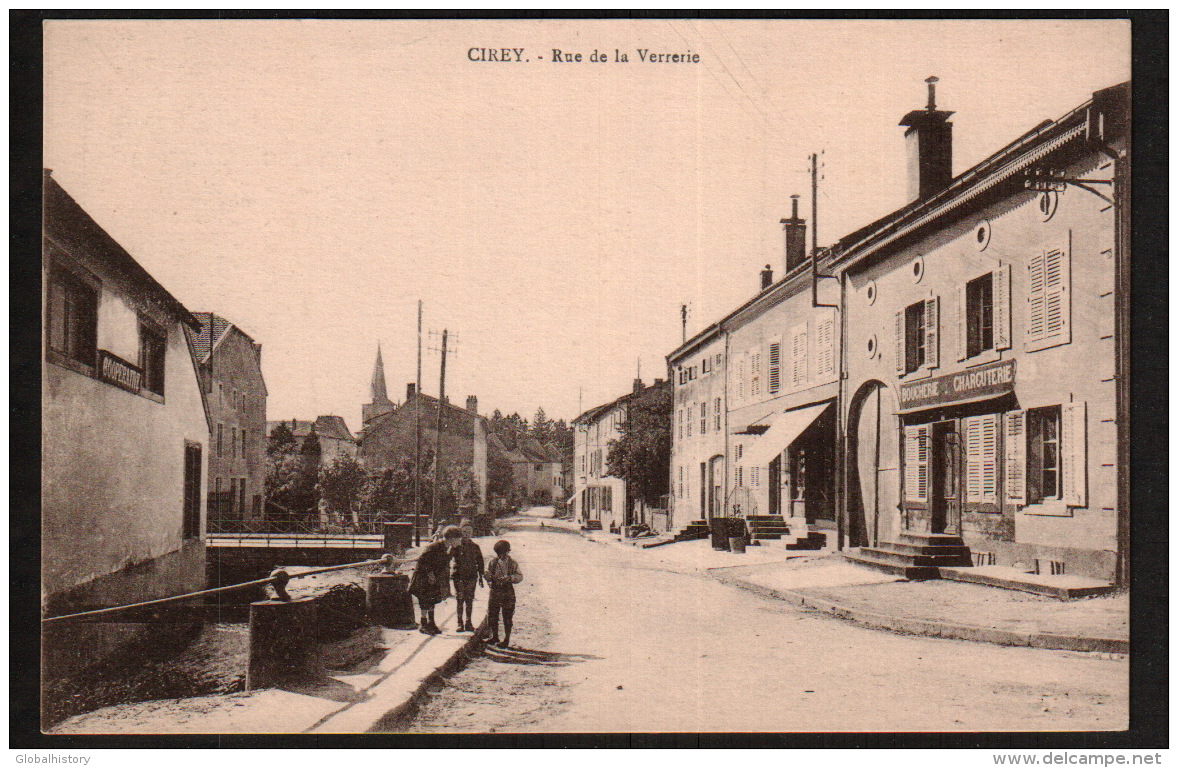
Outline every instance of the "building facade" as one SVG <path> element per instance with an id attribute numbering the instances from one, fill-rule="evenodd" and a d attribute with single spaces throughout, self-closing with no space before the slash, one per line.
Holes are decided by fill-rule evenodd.
<path id="1" fill-rule="evenodd" d="M 1127 443 L 1125 282 L 1128 262 L 1127 209 L 1129 84 L 1095 93 L 1093 99 L 1057 120 L 1045 122 L 954 180 L 920 149 L 932 145 L 950 152 L 948 113 L 929 108 L 906 116 L 910 148 L 911 187 L 918 196 L 908 206 L 836 243 L 830 254 L 842 278 L 846 339 L 844 405 L 846 483 L 844 539 L 868 561 L 887 556 L 900 534 L 959 536 L 977 565 L 1002 565 L 1041 574 L 1075 574 L 1111 581 L 1125 578 L 1128 512 L 1119 479 L 1128 473 L 1123 450 Z"/>
<path id="2" fill-rule="evenodd" d="M 466 408 L 459 408 L 446 401 L 415 392 L 414 384 L 409 384 L 405 403 L 367 423 L 359 441 L 358 457 L 367 469 L 390 469 L 414 463 L 420 446 L 422 472 L 429 472 L 436 453 L 440 473 L 456 500 L 458 510 L 445 510 L 446 514 L 478 514 L 488 511 L 487 487 L 488 431 L 486 419 L 477 413 L 477 397 L 468 397 Z"/>
<path id="3" fill-rule="evenodd" d="M 234 324 L 214 313 L 200 312 L 194 315 L 201 325 L 199 330 L 189 332 L 195 353 L 210 424 L 207 491 L 210 527 L 221 530 L 235 530 L 262 520 L 265 489 L 267 430 L 266 413 L 267 391 L 261 369 L 261 346 Z"/>
<path id="4" fill-rule="evenodd" d="M 573 474 L 574 482 L 570 499 L 573 517 L 584 525 L 620 532 L 624 526 L 642 523 L 651 525 L 660 514 L 665 518 L 666 510 L 655 507 L 648 508 L 643 501 L 629 498 L 627 481 L 609 474 L 607 460 L 611 442 L 619 439 L 630 408 L 638 401 L 656 396 L 671 387 L 668 381 L 657 379 L 649 388 L 636 378 L 632 392 L 615 400 L 588 410 L 573 420 L 574 436 Z"/>
<path id="5" fill-rule="evenodd" d="M 204 519 L 209 427 L 187 329 L 198 330 L 199 322 L 63 190 L 47 171 L 44 178 L 43 302 L 45 320 L 42 417 L 42 598 L 44 611 L 57 615 L 88 607 L 118 605 L 199 590 L 205 583 Z M 45 668 L 81 666 L 102 656 L 124 632 L 118 627 L 75 626 L 45 636 Z M 69 640 L 67 658 L 58 657 L 59 640 Z"/>
<path id="6" fill-rule="evenodd" d="M 713 518 L 726 516 L 724 510 L 728 502 L 727 445 L 726 435 L 728 420 L 726 337 L 719 325 L 711 325 L 667 357 L 674 392 L 669 515 L 668 528 L 681 528 L 696 520 L 710 523 Z"/>

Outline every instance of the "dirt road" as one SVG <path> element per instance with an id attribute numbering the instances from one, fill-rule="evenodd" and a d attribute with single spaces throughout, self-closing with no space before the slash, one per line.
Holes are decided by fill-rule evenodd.
<path id="1" fill-rule="evenodd" d="M 408 729 L 414 732 L 873 731 L 1117 730 L 1127 726 L 1128 662 L 1083 654 L 894 635 L 811 613 L 655 562 L 646 551 L 587 541 L 575 535 L 539 528 L 534 522 L 506 534 L 523 571 L 512 651 L 488 650 L 434 694 Z"/>

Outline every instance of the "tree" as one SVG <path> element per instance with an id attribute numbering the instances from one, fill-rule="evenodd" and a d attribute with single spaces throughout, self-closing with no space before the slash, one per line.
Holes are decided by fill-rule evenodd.
<path id="1" fill-rule="evenodd" d="M 563 457 L 572 455 L 574 448 L 574 431 L 562 418 L 553 423 L 552 432 L 552 436 L 549 441 L 549 444 L 556 448 L 560 455 Z"/>
<path id="2" fill-rule="evenodd" d="M 316 464 L 297 452 L 288 450 L 271 454 L 268 458 L 267 474 L 265 483 L 267 499 L 280 507 L 306 519 L 314 515 L 318 502 L 318 494 L 316 488 Z"/>
<path id="3" fill-rule="evenodd" d="M 542 443 L 547 443 L 550 439 L 552 435 L 552 421 L 548 419 L 543 407 L 539 407 L 534 416 L 529 432 L 531 437 Z"/>
<path id="4" fill-rule="evenodd" d="M 620 438 L 610 441 L 606 462 L 609 474 L 627 481 L 629 497 L 640 499 L 649 504 L 657 503 L 658 498 L 668 492 L 670 467 L 672 394 L 668 387 L 651 388 L 629 402 L 626 419 L 619 429 Z"/>
<path id="5" fill-rule="evenodd" d="M 294 452 L 297 447 L 297 443 L 290 427 L 284 422 L 280 422 L 271 430 L 267 447 L 267 453 L 270 457 L 281 453 Z"/>
<path id="6" fill-rule="evenodd" d="M 332 511 L 345 512 L 352 518 L 358 513 L 361 499 L 368 479 L 359 462 L 349 454 L 345 453 L 336 457 L 332 463 L 319 469 L 317 488 L 321 497 Z"/>

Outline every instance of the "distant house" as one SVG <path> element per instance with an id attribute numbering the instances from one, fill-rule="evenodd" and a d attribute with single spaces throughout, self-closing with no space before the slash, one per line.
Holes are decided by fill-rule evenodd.
<path id="1" fill-rule="evenodd" d="M 43 261 L 44 308 L 42 434 L 42 601 L 46 613 L 63 614 L 85 607 L 118 605 L 194 591 L 205 584 L 204 495 L 209 427 L 187 329 L 198 331 L 200 322 L 71 198 L 46 171 L 44 178 Z M 46 671 L 82 666 L 102 658 L 134 629 L 127 626 L 78 625 L 44 635 Z"/>
<path id="2" fill-rule="evenodd" d="M 513 476 L 515 483 L 530 502 L 538 504 L 549 504 L 563 495 L 562 463 L 558 452 L 550 446 L 541 443 L 533 438 L 521 438 L 517 442 L 514 450 L 510 453 L 513 469 Z"/>
<path id="3" fill-rule="evenodd" d="M 196 356 L 210 424 L 208 488 L 210 525 L 230 529 L 240 523 L 261 520 L 266 468 L 266 413 L 267 391 L 261 370 L 261 346 L 234 324 L 212 312 L 195 313 L 201 329 L 189 333 Z"/>
<path id="4" fill-rule="evenodd" d="M 477 411 L 477 398 L 468 396 L 466 409 L 414 391 L 414 384 L 409 384 L 406 401 L 391 411 L 377 416 L 366 424 L 359 443 L 359 459 L 369 469 L 389 469 L 413 464 L 418 454 L 419 444 L 423 474 L 432 471 L 435 449 L 438 453 L 440 473 L 449 485 L 458 509 L 439 510 L 443 517 L 487 511 L 487 422 Z"/>
<path id="5" fill-rule="evenodd" d="M 274 428 L 282 424 L 289 428 L 301 450 L 306 450 L 308 441 L 317 443 L 320 466 L 329 465 L 342 455 L 356 457 L 358 452 L 357 440 L 350 431 L 342 417 L 334 415 L 323 415 L 317 417 L 315 421 L 292 419 L 284 421 L 271 421 L 267 423 L 267 434 L 273 433 Z"/>
<path id="6" fill-rule="evenodd" d="M 670 383 L 658 378 L 652 386 L 646 388 L 641 380 L 635 379 L 633 391 L 610 402 L 589 409 L 573 420 L 574 432 L 573 488 L 572 507 L 574 518 L 585 524 L 600 524 L 603 529 L 620 529 L 625 525 L 644 523 L 655 527 L 654 510 L 647 511 L 640 502 L 630 507 L 626 480 L 608 474 L 607 463 L 610 442 L 621 438 L 621 429 L 631 405 L 655 392 L 669 389 Z M 665 510 L 660 514 L 665 529 Z"/>

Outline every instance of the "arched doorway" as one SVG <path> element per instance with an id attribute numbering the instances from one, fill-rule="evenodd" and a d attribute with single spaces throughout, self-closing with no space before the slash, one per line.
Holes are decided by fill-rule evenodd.
<path id="1" fill-rule="evenodd" d="M 898 534 L 899 518 L 897 505 L 899 497 L 899 452 L 895 397 L 891 388 L 876 379 L 861 384 L 851 400 L 848 416 L 846 459 L 847 477 L 847 528 L 848 544 L 853 547 L 870 546 L 889 540 Z"/>

